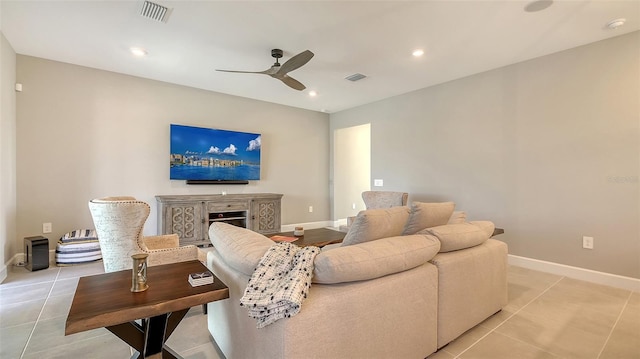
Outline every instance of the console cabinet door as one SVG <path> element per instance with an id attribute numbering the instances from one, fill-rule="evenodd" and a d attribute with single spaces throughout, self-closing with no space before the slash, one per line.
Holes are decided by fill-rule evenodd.
<path id="1" fill-rule="evenodd" d="M 165 219 L 165 226 L 169 227 L 164 229 L 164 233 L 173 234 L 178 234 L 181 244 L 196 244 L 209 237 L 205 235 L 203 228 L 203 202 L 190 202 L 188 203 L 171 203 L 166 206 Z"/>
<path id="2" fill-rule="evenodd" d="M 251 229 L 256 232 L 264 234 L 279 233 L 281 228 L 281 222 L 280 215 L 281 217 L 280 199 L 275 200 L 269 199 L 255 199 L 251 201 L 251 214 L 252 218 L 251 223 Z"/>

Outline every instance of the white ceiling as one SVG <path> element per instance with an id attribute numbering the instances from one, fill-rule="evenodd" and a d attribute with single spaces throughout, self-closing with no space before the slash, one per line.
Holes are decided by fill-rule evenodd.
<path id="1" fill-rule="evenodd" d="M 1 30 L 17 53 L 261 100 L 318 111 L 335 112 L 473 74 L 638 30 L 640 26 L 640 1 L 578 0 L 557 0 L 545 11 L 530 13 L 523 11 L 526 1 L 154 1 L 173 10 L 166 24 L 139 16 L 142 1 L 0 1 Z M 277 80 L 265 75 L 222 73 L 214 69 L 265 70 L 274 63 L 269 51 L 273 48 L 284 49 L 283 61 L 307 48 L 316 54 L 307 65 L 289 74 L 307 86 L 305 91 L 295 91 Z M 607 29 L 604 24 L 616 18 L 627 18 L 626 25 L 615 30 Z M 130 46 L 142 47 L 149 52 L 145 58 L 134 58 L 129 51 Z M 358 82 L 349 82 L 344 77 L 361 72 L 369 77 Z M 422 58 L 414 58 L 410 54 L 416 47 L 426 50 Z M 308 90 L 316 90 L 319 96 L 308 97 Z"/>

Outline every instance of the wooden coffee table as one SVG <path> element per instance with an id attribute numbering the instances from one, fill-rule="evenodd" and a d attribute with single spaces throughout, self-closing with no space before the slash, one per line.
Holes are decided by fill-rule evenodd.
<path id="1" fill-rule="evenodd" d="M 297 237 L 300 238 L 292 243 L 301 247 L 314 246 L 322 247 L 329 244 L 337 243 L 341 243 L 344 238 L 346 233 L 326 228 L 319 228 L 315 229 L 306 229 L 303 236 Z M 293 237 L 293 232 L 284 232 L 278 233 L 268 236 L 279 235 Z"/>
<path id="2" fill-rule="evenodd" d="M 201 262 L 195 260 L 179 263 L 148 267 L 147 274 L 148 289 L 143 292 L 131 293 L 131 269 L 80 278 L 66 322 L 65 336 L 88 330 L 104 327 L 137 350 L 141 358 L 180 358 L 177 354 L 164 344 L 191 307 L 227 298 L 230 294 L 227 286 L 219 279 L 214 277 L 214 283 L 193 288 L 188 281 L 188 274 L 209 270 Z M 136 319 L 142 319 L 141 324 L 135 323 Z"/>

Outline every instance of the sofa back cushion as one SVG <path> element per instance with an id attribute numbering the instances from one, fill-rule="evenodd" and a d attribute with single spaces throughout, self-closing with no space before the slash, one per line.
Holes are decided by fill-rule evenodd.
<path id="1" fill-rule="evenodd" d="M 412 202 L 409 218 L 403 231 L 404 236 L 414 234 L 426 228 L 438 226 L 447 224 L 453 213 L 455 206 L 454 202 L 431 203 L 417 202 Z"/>
<path id="2" fill-rule="evenodd" d="M 328 284 L 348 282 L 373 279 L 387 275 L 404 271 L 417 267 L 431 260 L 439 252 L 440 244 L 435 237 L 425 234 L 418 235 L 388 237 L 355 245 L 335 247 L 323 251 L 316 256 L 312 282 Z"/>
<path id="3" fill-rule="evenodd" d="M 409 208 L 405 206 L 399 206 L 383 209 L 375 209 L 360 211 L 353 222 L 343 240 L 342 246 L 348 246 L 375 240 L 382 238 L 397 236 L 401 235 L 409 216 Z"/>
<path id="4" fill-rule="evenodd" d="M 448 224 L 456 224 L 463 223 L 467 222 L 467 216 L 465 211 L 454 211 L 447 223 Z"/>
<path id="5" fill-rule="evenodd" d="M 434 236 L 439 240 L 441 245 L 440 252 L 448 252 L 476 246 L 481 244 L 490 238 L 493 232 L 493 223 L 488 221 L 478 221 L 474 222 L 455 224 L 450 224 L 428 228 L 418 232 L 421 234 L 430 234 Z"/>
<path id="6" fill-rule="evenodd" d="M 212 244 L 227 264 L 234 269 L 248 276 L 252 275 L 262 257 L 266 252 L 275 243 L 263 235 L 248 229 L 220 222 L 214 222 L 209 228 L 209 237 Z"/>

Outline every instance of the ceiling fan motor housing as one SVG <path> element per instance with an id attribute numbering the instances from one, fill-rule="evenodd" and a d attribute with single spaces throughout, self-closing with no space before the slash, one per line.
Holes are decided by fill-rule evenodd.
<path id="1" fill-rule="evenodd" d="M 272 49 L 271 52 L 271 56 L 277 59 L 282 58 L 283 56 L 283 50 L 279 49 Z"/>
<path id="2" fill-rule="evenodd" d="M 283 51 L 280 49 L 272 49 L 271 52 L 272 58 L 273 56 L 276 60 L 276 61 L 273 65 L 273 67 L 279 67 L 280 65 L 278 59 L 283 57 Z"/>

